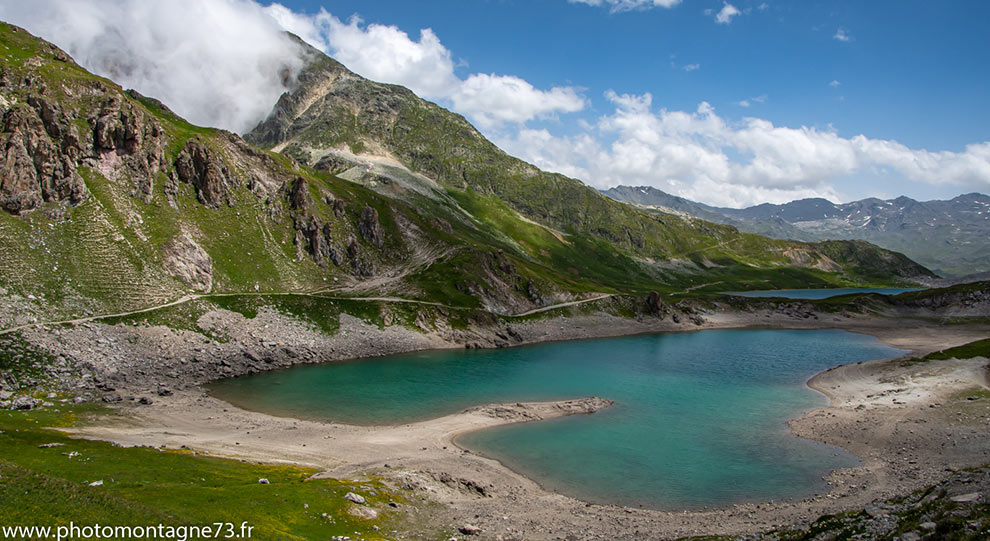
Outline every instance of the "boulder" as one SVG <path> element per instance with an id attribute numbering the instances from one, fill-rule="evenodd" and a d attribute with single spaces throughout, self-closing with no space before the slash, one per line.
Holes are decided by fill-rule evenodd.
<path id="1" fill-rule="evenodd" d="M 365 504 L 366 500 L 364 497 L 359 495 L 352 492 L 348 492 L 343 498 L 356 504 Z"/>
<path id="2" fill-rule="evenodd" d="M 355 517 L 369 520 L 373 520 L 378 517 L 378 513 L 376 510 L 369 507 L 353 505 L 348 508 L 347 513 Z"/>
<path id="3" fill-rule="evenodd" d="M 11 408 L 15 410 L 32 410 L 40 405 L 41 401 L 26 395 L 20 395 L 11 400 Z"/>

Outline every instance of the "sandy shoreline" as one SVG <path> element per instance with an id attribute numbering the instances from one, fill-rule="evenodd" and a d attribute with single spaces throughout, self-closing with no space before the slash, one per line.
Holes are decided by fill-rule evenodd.
<path id="1" fill-rule="evenodd" d="M 630 539 L 744 533 L 813 520 L 822 514 L 856 508 L 939 481 L 947 475 L 946 469 L 990 463 L 990 407 L 987 400 L 969 401 L 959 393 L 987 386 L 986 360 L 910 364 L 888 359 L 844 366 L 822 372 L 807 383 L 830 398 L 830 406 L 809 412 L 789 423 L 796 435 L 842 447 L 864 460 L 860 467 L 834 471 L 827 479 L 832 491 L 823 496 L 790 503 L 749 504 L 702 512 L 665 512 L 591 504 L 547 491 L 533 481 L 492 460 L 455 446 L 454 439 L 462 433 L 510 422 L 528 421 L 594 411 L 608 404 L 593 400 L 479 407 L 425 422 L 383 427 L 363 427 L 289 419 L 241 410 L 192 388 L 158 400 L 151 406 L 123 408 L 125 416 L 72 430 L 79 436 L 130 445 L 184 447 L 216 455 L 263 462 L 286 462 L 317 467 L 330 477 L 381 476 L 414 500 L 443 503 L 433 522 L 446 526 L 455 537 L 457 528 L 467 522 L 482 527 L 482 538 L 573 539 Z M 892 346 L 923 353 L 958 345 L 990 335 L 986 326 L 939 326 L 923 321 L 829 316 L 813 321 L 761 314 L 734 312 L 708 315 L 702 328 L 837 328 L 871 335 Z M 527 344 L 555 339 L 590 338 L 649 332 L 690 330 L 686 326 L 652 322 L 648 325 L 605 315 L 540 320 L 516 327 Z"/>

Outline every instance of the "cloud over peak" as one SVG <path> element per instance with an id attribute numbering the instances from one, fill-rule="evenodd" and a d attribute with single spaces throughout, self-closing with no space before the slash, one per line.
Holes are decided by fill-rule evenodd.
<path id="1" fill-rule="evenodd" d="M 163 101 L 176 112 L 196 124 L 225 128 L 242 133 L 251 129 L 267 115 L 303 63 L 298 45 L 284 33 L 289 31 L 331 55 L 357 73 L 373 80 L 407 86 L 422 97 L 450 105 L 485 129 L 582 110 L 586 104 L 578 88 L 563 86 L 542 90 L 513 75 L 474 74 L 462 79 L 456 74 L 453 56 L 431 29 L 421 29 L 416 40 L 394 25 L 366 24 L 356 16 L 344 22 L 323 9 L 314 14 L 297 13 L 280 4 L 262 6 L 253 0 L 171 0 L 163 3 L 138 0 L 37 0 L 0 4 L 0 18 L 22 26 L 64 48 L 86 68 Z"/>
<path id="2" fill-rule="evenodd" d="M 67 51 L 83 66 L 144 94 L 160 98 L 179 114 L 198 124 L 221 127 L 242 132 L 250 129 L 268 113 L 280 94 L 285 90 L 283 75 L 291 76 L 302 67 L 298 47 L 257 4 L 249 0 L 171 0 L 167 2 L 147 2 L 136 0 L 34 0 L 0 4 L 0 18 L 21 26 L 55 43 Z"/>

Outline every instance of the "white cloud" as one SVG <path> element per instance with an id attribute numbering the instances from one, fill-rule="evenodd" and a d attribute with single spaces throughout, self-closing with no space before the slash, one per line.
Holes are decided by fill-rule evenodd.
<path id="1" fill-rule="evenodd" d="M 680 4 L 682 0 L 568 0 L 569 3 L 579 3 L 598 7 L 607 5 L 612 13 L 628 11 L 649 9 L 658 7 L 665 8 L 670 8 Z"/>
<path id="2" fill-rule="evenodd" d="M 750 107 L 753 103 L 761 104 L 765 103 L 768 99 L 768 95 L 764 94 L 759 96 L 753 97 L 736 102 L 736 105 L 746 108 Z"/>
<path id="3" fill-rule="evenodd" d="M 542 90 L 515 76 L 476 74 L 463 79 L 456 75 L 453 56 L 431 29 L 421 29 L 417 40 L 395 26 L 365 23 L 356 17 L 344 22 L 323 9 L 314 14 L 297 13 L 279 3 L 263 7 L 254 0 L 171 0 L 163 3 L 138 0 L 33 0 L 29 2 L 0 3 L 0 18 L 20 25 L 66 49 L 84 67 L 160 100 L 193 123 L 225 128 L 242 133 L 254 127 L 266 115 L 302 65 L 299 46 L 282 31 L 291 31 L 368 79 L 407 86 L 422 97 L 447 103 L 485 128 L 582 110 L 586 104 L 576 87 L 559 87 Z M 657 6 L 676 1 L 658 1 Z M 617 2 L 626 6 L 630 0 Z"/>
<path id="4" fill-rule="evenodd" d="M 696 63 L 692 63 L 694 64 L 688 64 L 683 66 L 682 69 L 687 72 L 691 72 L 700 69 L 700 64 Z"/>
<path id="5" fill-rule="evenodd" d="M 836 40 L 843 42 L 849 42 L 853 40 L 852 36 L 848 34 L 846 30 L 840 27 L 837 30 L 833 37 Z"/>
<path id="6" fill-rule="evenodd" d="M 65 49 L 84 67 L 144 94 L 160 98 L 179 114 L 197 124 L 222 127 L 241 132 L 251 128 L 266 115 L 285 88 L 282 76 L 294 74 L 303 64 L 298 58 L 298 48 L 264 12 L 259 5 L 249 0 L 171 0 L 167 2 L 148 2 L 140 0 L 33 0 L 0 3 L 0 18 L 23 27 Z"/>
<path id="7" fill-rule="evenodd" d="M 719 24 L 730 24 L 732 17 L 739 15 L 741 13 L 739 9 L 727 2 L 723 2 L 723 8 L 715 15 L 715 21 Z"/>
<path id="8" fill-rule="evenodd" d="M 403 85 L 425 98 L 434 99 L 447 97 L 454 92 L 461 82 L 454 74 L 455 65 L 450 52 L 431 29 L 420 30 L 419 40 L 413 40 L 408 34 L 394 26 L 376 24 L 364 25 L 361 19 L 353 17 L 346 23 L 322 9 L 315 15 L 298 14 L 278 3 L 264 8 L 283 28 L 298 35 L 315 47 L 327 52 L 350 69 L 372 80 Z"/>
<path id="9" fill-rule="evenodd" d="M 585 101 L 573 87 L 556 87 L 546 91 L 534 88 L 530 83 L 517 77 L 482 74 L 474 74 L 467 78 L 450 96 L 454 109 L 471 117 L 484 129 L 496 126 L 503 122 L 512 122 L 521 124 L 531 119 L 543 117 L 558 112 L 576 112 L 584 109 Z"/>
<path id="10" fill-rule="evenodd" d="M 652 95 L 620 95 L 611 91 L 605 95 L 615 108 L 614 112 L 599 119 L 592 132 L 573 137 L 554 137 L 546 131 L 520 133 L 516 138 L 499 141 L 505 149 L 540 166 L 574 176 L 602 188 L 618 185 L 651 185 L 672 193 L 711 204 L 739 207 L 768 202 L 784 202 L 805 197 L 825 197 L 837 201 L 836 182 L 852 175 L 872 175 L 884 170 L 910 181 L 939 185 L 947 184 L 985 190 L 990 184 L 990 142 L 967 146 L 963 152 L 914 150 L 895 141 L 870 139 L 862 135 L 845 139 L 831 129 L 780 127 L 764 119 L 748 118 L 732 123 L 716 114 L 713 106 L 703 101 L 695 112 L 652 110 Z"/>
<path id="11" fill-rule="evenodd" d="M 841 86 L 842 83 L 840 81 L 836 80 L 832 80 L 829 84 L 828 82 L 829 86 L 830 86 L 834 88 Z"/>

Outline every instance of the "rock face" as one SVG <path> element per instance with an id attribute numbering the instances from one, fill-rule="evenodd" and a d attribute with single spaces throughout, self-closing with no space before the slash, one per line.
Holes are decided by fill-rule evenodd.
<path id="1" fill-rule="evenodd" d="M 233 185 L 229 171 L 219 154 L 198 138 L 194 138 L 189 141 L 177 157 L 175 164 L 175 170 L 179 180 L 191 184 L 196 190 L 198 200 L 208 207 L 217 208 L 224 203 L 231 204 L 230 195 L 230 190 Z"/>
<path id="2" fill-rule="evenodd" d="M 648 296 L 646 302 L 646 309 L 648 313 L 654 316 L 661 317 L 663 316 L 664 306 L 661 297 L 657 291 L 651 291 Z"/>
<path id="3" fill-rule="evenodd" d="M 88 193 L 76 170 L 79 158 L 83 152 L 75 128 L 69 128 L 67 119 L 60 109 L 44 98 L 33 98 L 26 104 L 18 104 L 5 113 L 3 121 L 3 152 L 0 156 L 0 203 L 6 211 L 15 214 L 33 210 L 46 201 L 65 200 L 75 204 L 83 200 Z"/>
<path id="4" fill-rule="evenodd" d="M 291 185 L 289 197 L 292 208 L 297 210 L 308 211 L 314 204 L 313 199 L 309 191 L 308 183 L 302 177 L 297 177 Z"/>
<path id="5" fill-rule="evenodd" d="M 344 260 L 344 254 L 333 243 L 333 229 L 330 223 L 322 224 L 319 219 L 314 216 L 303 215 L 297 218 L 295 225 L 296 232 L 295 241 L 297 248 L 297 259 L 301 260 L 304 252 L 308 252 L 317 264 L 323 267 L 328 266 L 328 261 L 332 261 L 336 266 L 340 266 Z"/>
<path id="6" fill-rule="evenodd" d="M 196 290 L 206 292 L 211 290 L 213 281 L 212 260 L 208 253 L 201 247 L 187 234 L 183 234 L 174 238 L 166 244 L 163 250 L 165 268 L 174 276 L 182 280 Z"/>
<path id="7" fill-rule="evenodd" d="M 64 106 L 42 94 L 43 88 L 21 88 L 17 90 L 30 92 L 27 99 L 8 108 L 3 114 L 3 133 L 0 137 L 0 204 L 8 213 L 19 214 L 33 210 L 45 202 L 60 201 L 75 205 L 85 199 L 88 194 L 84 181 L 77 171 L 80 166 L 93 166 L 108 179 L 115 180 L 122 175 L 132 179 L 134 193 L 147 201 L 151 199 L 154 178 L 165 166 L 164 154 L 165 140 L 161 126 L 156 119 L 148 118 L 140 109 L 111 91 L 106 91 L 106 98 L 97 111 L 87 117 L 83 111 Z M 83 116 L 93 129 L 79 133 L 78 122 Z"/>
<path id="8" fill-rule="evenodd" d="M 380 225 L 379 219 L 379 215 L 376 209 L 369 206 L 363 209 L 360 217 L 359 230 L 364 239 L 380 249 L 384 246 L 384 234 Z"/>
<path id="9" fill-rule="evenodd" d="M 149 117 L 130 102 L 125 100 L 118 94 L 111 94 L 95 117 L 90 119 L 93 130 L 93 148 L 101 162 L 101 172 L 108 178 L 112 179 L 124 172 L 134 180 L 134 195 L 141 197 L 146 202 L 150 202 L 153 194 L 153 182 L 158 172 L 167 168 L 164 153 L 166 143 L 163 131 L 158 121 Z M 105 170 L 107 165 L 120 165 L 112 171 Z"/>

